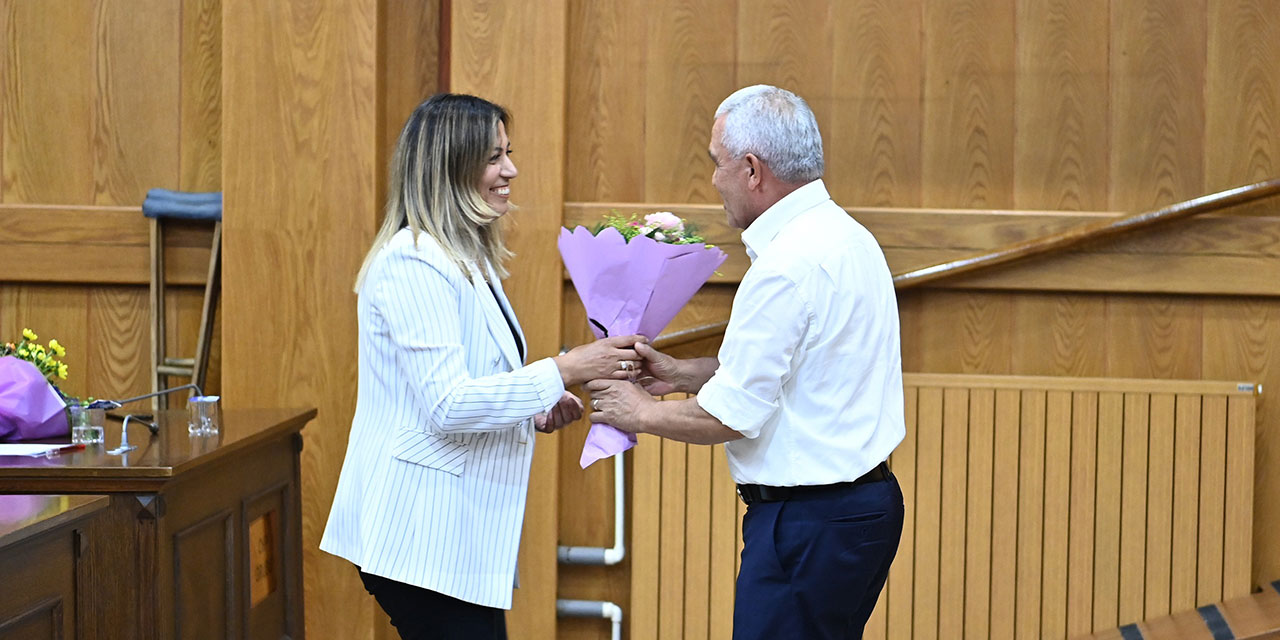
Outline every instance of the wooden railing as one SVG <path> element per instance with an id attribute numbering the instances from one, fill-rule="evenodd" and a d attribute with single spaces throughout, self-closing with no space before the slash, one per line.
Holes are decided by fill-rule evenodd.
<path id="1" fill-rule="evenodd" d="M 1203 196 L 1158 209 L 1123 217 L 1109 219 L 1039 238 L 1011 244 L 994 250 L 907 271 L 893 276 L 895 288 L 902 290 L 964 275 L 970 275 L 1017 261 L 1060 253 L 1076 247 L 1109 239 L 1137 230 L 1154 228 L 1192 216 L 1226 209 L 1280 194 L 1280 179 L 1272 179 Z M 728 322 L 719 322 L 661 335 L 653 342 L 657 349 L 666 349 L 723 334 Z"/>

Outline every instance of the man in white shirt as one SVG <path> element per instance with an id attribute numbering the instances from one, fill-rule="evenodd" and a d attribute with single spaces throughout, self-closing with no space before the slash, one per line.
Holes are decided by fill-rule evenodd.
<path id="1" fill-rule="evenodd" d="M 740 283 L 718 358 L 677 360 L 641 344 L 635 348 L 646 360 L 647 392 L 626 381 L 599 380 L 586 385 L 593 395 L 591 421 L 697 444 L 725 443 L 730 470 L 748 507 L 743 523 L 744 546 L 734 613 L 734 638 L 860 638 L 897 550 L 903 519 L 902 492 L 884 462 L 905 435 L 899 330 L 895 291 L 884 256 L 873 236 L 832 201 L 822 181 L 822 142 L 813 113 L 800 97 L 777 87 L 759 85 L 735 91 L 717 109 L 708 152 L 716 166 L 712 182 L 721 194 L 730 225 L 739 228 L 752 264 Z M 652 396 L 675 392 L 697 393 L 693 399 L 658 402 Z"/>

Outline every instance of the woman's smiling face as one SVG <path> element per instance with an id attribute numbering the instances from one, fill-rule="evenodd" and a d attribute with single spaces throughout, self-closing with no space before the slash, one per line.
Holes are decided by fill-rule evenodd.
<path id="1" fill-rule="evenodd" d="M 503 122 L 499 121 L 497 125 L 497 133 L 488 163 L 481 178 L 480 191 L 484 199 L 498 215 L 504 215 L 509 210 L 510 181 L 518 175 L 518 171 L 510 157 L 511 152 L 510 143 Z"/>

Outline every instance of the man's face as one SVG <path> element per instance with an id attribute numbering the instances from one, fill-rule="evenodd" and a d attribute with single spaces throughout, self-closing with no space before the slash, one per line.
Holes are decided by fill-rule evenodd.
<path id="1" fill-rule="evenodd" d="M 724 124 L 724 116 L 714 121 L 708 152 L 715 166 L 712 178 L 713 185 L 720 194 L 726 211 L 728 224 L 736 229 L 745 229 L 756 216 L 752 214 L 748 188 L 749 168 L 747 162 L 742 158 L 731 158 L 722 143 Z"/>

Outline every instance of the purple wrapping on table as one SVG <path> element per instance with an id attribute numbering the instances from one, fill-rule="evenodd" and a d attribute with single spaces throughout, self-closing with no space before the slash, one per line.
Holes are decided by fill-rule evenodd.
<path id="1" fill-rule="evenodd" d="M 605 337 L 596 323 L 607 329 L 609 336 L 640 334 L 653 340 L 728 257 L 723 251 L 700 244 L 677 245 L 660 243 L 646 237 L 636 237 L 628 243 L 616 229 L 606 228 L 594 236 L 585 228 L 580 226 L 571 231 L 562 229 L 558 243 L 560 253 L 597 338 Z M 603 424 L 592 424 L 580 460 L 581 467 L 622 452 L 635 445 L 635 436 Z"/>
<path id="2" fill-rule="evenodd" d="M 65 413 L 65 403 L 34 364 L 12 356 L 0 357 L 0 441 L 40 439 L 66 435 L 69 431 L 68 420 Z"/>

